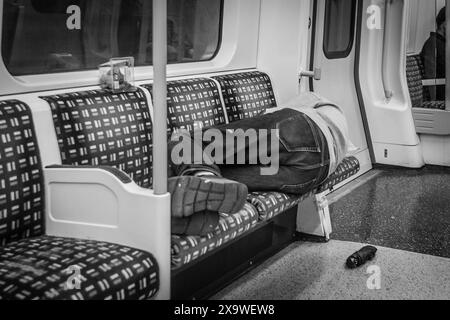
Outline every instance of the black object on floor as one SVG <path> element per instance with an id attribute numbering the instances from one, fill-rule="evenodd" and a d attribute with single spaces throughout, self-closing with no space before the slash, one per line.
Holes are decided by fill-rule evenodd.
<path id="1" fill-rule="evenodd" d="M 331 213 L 333 229 L 332 239 L 360 243 L 368 243 L 372 245 L 443 257 L 450 258 L 450 168 L 434 167 L 426 167 L 421 169 L 378 168 L 381 173 L 335 203 L 331 205 Z"/>
<path id="2" fill-rule="evenodd" d="M 365 246 L 360 250 L 356 252 L 347 259 L 346 264 L 349 269 L 355 269 L 365 264 L 369 261 L 373 260 L 376 254 L 377 250 L 378 249 L 372 246 Z"/>

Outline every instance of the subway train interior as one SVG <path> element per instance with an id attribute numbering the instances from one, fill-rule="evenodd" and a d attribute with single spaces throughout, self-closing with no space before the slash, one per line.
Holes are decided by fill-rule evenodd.
<path id="1" fill-rule="evenodd" d="M 0 0 L 0 300 L 209 300 L 228 301 L 251 300 L 450 300 L 450 86 L 446 79 L 450 51 L 446 42 L 448 4 L 443 0 L 13 0 Z M 250 148 L 253 131 L 261 150 L 265 131 L 272 139 L 270 146 L 279 145 L 278 174 L 271 176 L 262 174 L 268 166 L 260 152 L 255 161 L 244 157 L 243 163 L 219 162 L 174 173 L 173 138 L 196 133 L 210 134 L 208 142 L 233 129 L 244 133 L 243 148 Z M 212 154 L 218 158 L 220 146 Z"/>

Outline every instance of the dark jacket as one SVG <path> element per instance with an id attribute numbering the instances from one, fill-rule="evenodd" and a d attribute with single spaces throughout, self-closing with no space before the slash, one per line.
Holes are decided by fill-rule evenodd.
<path id="1" fill-rule="evenodd" d="M 422 50 L 421 55 L 422 60 L 424 67 L 424 79 L 446 79 L 446 38 L 438 33 L 432 32 L 429 38 L 425 43 Z M 445 100 L 445 86 L 439 86 L 436 88 L 430 87 L 430 94 L 433 100 Z"/>

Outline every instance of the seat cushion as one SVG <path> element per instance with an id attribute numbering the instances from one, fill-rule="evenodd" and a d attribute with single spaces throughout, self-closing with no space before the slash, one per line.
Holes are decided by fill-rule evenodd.
<path id="1" fill-rule="evenodd" d="M 181 236 L 173 235 L 171 248 L 172 254 L 172 269 L 178 269 L 194 261 L 219 248 L 234 239 L 235 239 L 255 227 L 258 221 L 258 212 L 251 204 L 246 203 L 243 209 L 238 213 L 233 215 L 221 214 L 219 225 L 214 232 L 204 237 L 190 236 Z"/>
<path id="2" fill-rule="evenodd" d="M 446 102 L 444 101 L 424 101 L 421 106 L 421 108 L 429 109 L 444 110 L 446 109 Z"/>
<path id="3" fill-rule="evenodd" d="M 221 100 L 219 89 L 217 85 L 213 80 L 205 78 L 198 78 L 196 79 L 190 79 L 175 81 L 171 81 L 167 83 L 167 88 L 168 94 L 167 98 L 168 110 L 168 123 L 170 134 L 173 130 L 184 129 L 191 132 L 197 128 L 207 128 L 216 125 L 226 124 L 225 112 Z M 153 85 L 144 85 L 151 93 L 153 95 Z"/>
<path id="4" fill-rule="evenodd" d="M 44 232 L 44 183 L 39 151 L 36 139 L 31 112 L 27 105 L 17 100 L 0 101 L 0 246 L 29 237 L 41 236 Z"/>
<path id="5" fill-rule="evenodd" d="M 152 124 L 149 110 L 144 92 L 138 88 L 138 91 L 114 94 L 105 90 L 88 91 L 41 97 L 49 103 L 51 108 L 62 159 L 63 165 L 113 166 L 123 171 L 132 177 L 133 181 L 143 188 L 150 188 L 152 184 Z"/>
<path id="6" fill-rule="evenodd" d="M 16 242 L 0 249 L 0 299 L 11 300 L 112 300 L 145 299 L 151 298 L 157 293 L 159 286 L 159 273 L 157 263 L 151 254 L 138 250 L 118 245 L 93 241 L 88 241 L 44 236 Z"/>
<path id="7" fill-rule="evenodd" d="M 343 161 L 338 167 L 336 171 L 318 188 L 318 193 L 324 192 L 328 190 L 332 190 L 336 186 L 342 182 L 357 174 L 360 169 L 360 165 L 358 159 L 355 157 L 346 157 Z"/>
<path id="8" fill-rule="evenodd" d="M 269 220 L 298 205 L 299 203 L 310 195 L 306 195 L 302 197 L 295 195 L 289 195 L 281 193 L 275 192 L 255 192 L 248 195 L 247 201 L 253 205 L 257 209 L 259 216 L 259 221 L 265 221 Z"/>
<path id="9" fill-rule="evenodd" d="M 259 115 L 268 109 L 277 107 L 277 105 L 270 77 L 266 73 L 255 71 L 257 72 L 249 72 L 213 77 L 219 82 L 224 100 L 229 122 L 231 122 L 254 117 Z"/>

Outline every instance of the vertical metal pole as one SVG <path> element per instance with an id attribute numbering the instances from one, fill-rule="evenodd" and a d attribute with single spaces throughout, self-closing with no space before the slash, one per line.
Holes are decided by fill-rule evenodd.
<path id="1" fill-rule="evenodd" d="M 153 134 L 153 177 L 154 193 L 157 195 L 163 195 L 167 193 L 168 167 L 167 128 L 167 82 L 166 77 L 167 73 L 166 69 L 167 63 L 167 0 L 153 0 L 153 65 L 154 73 L 153 96 L 154 109 Z"/>
<path id="2" fill-rule="evenodd" d="M 389 15 L 391 7 L 391 0 L 385 0 L 384 23 L 383 47 L 382 66 L 382 76 L 383 86 L 385 94 L 386 99 L 389 100 L 393 97 L 394 93 L 391 88 L 389 77 L 392 71 L 389 64 L 389 57 L 390 59 L 389 49 L 391 45 L 390 40 L 390 36 L 392 32 L 391 20 L 391 16 Z"/>
<path id="3" fill-rule="evenodd" d="M 449 41 L 446 41 L 446 110 L 450 112 L 450 83 L 447 79 L 447 78 L 450 74 L 450 45 Z M 446 16 L 447 22 L 446 27 L 447 29 L 446 34 L 447 32 L 446 36 L 447 38 L 450 32 L 450 23 L 448 23 L 448 18 L 450 14 L 450 0 L 446 0 Z"/>

